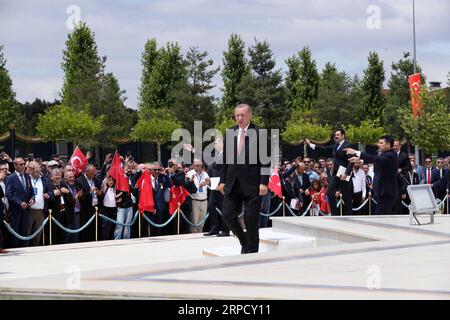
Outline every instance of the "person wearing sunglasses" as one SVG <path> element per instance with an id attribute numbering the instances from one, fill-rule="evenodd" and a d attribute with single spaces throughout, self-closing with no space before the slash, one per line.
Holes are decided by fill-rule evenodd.
<path id="1" fill-rule="evenodd" d="M 6 194 L 9 204 L 9 213 L 8 217 L 12 228 L 20 235 L 27 236 L 28 232 L 30 215 L 30 206 L 34 203 L 33 192 L 30 175 L 25 172 L 25 160 L 21 157 L 17 157 L 14 161 L 15 172 L 8 177 L 6 181 Z M 28 242 L 12 237 L 11 242 L 12 247 L 23 247 L 27 246 Z"/>

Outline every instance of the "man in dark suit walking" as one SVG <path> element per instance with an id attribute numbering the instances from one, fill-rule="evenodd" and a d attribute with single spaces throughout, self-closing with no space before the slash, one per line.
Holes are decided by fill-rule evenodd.
<path id="1" fill-rule="evenodd" d="M 8 217 L 12 228 L 20 235 L 27 236 L 28 234 L 29 223 L 31 214 L 29 209 L 34 202 L 33 195 L 33 190 L 30 176 L 25 171 L 25 162 L 23 158 L 19 157 L 14 160 L 15 172 L 8 177 L 6 181 L 6 197 L 9 203 L 9 215 Z M 12 247 L 26 247 L 28 242 L 20 240 L 13 236 L 11 240 Z"/>
<path id="2" fill-rule="evenodd" d="M 228 129 L 224 142 L 224 164 L 221 171 L 219 189 L 224 194 L 223 215 L 224 220 L 229 228 L 238 238 L 242 247 L 241 254 L 258 252 L 259 246 L 259 221 L 261 206 L 261 199 L 268 191 L 268 183 L 270 175 L 270 163 L 263 164 L 261 160 L 260 147 L 265 143 L 268 148 L 268 141 L 262 141 L 261 130 L 251 123 L 252 115 L 250 106 L 246 104 L 240 104 L 235 109 L 235 117 L 237 125 Z M 244 203 L 244 222 L 246 231 L 244 231 L 238 221 L 238 217 L 241 212 Z"/>
<path id="3" fill-rule="evenodd" d="M 378 143 L 379 155 L 375 156 L 364 152 L 357 151 L 351 148 L 346 148 L 345 150 L 348 155 L 356 155 L 356 157 L 351 158 L 350 161 L 354 161 L 360 158 L 370 163 L 374 163 L 374 177 L 373 181 L 374 187 L 375 199 L 378 203 L 376 208 L 374 214 L 379 215 L 388 215 L 392 213 L 393 206 L 399 194 L 397 182 L 397 173 L 398 169 L 397 156 L 393 149 L 394 140 L 391 136 L 385 135 L 380 138 Z"/>
<path id="4" fill-rule="evenodd" d="M 334 160 L 334 165 L 336 174 L 340 166 L 347 168 L 346 169 L 345 174 L 340 176 L 340 180 L 338 182 L 338 188 L 342 194 L 344 203 L 343 206 L 343 214 L 348 215 L 352 215 L 352 186 L 350 181 L 347 181 L 347 177 L 351 175 L 352 169 L 352 164 L 348 161 L 349 157 L 344 150 L 350 147 L 350 142 L 346 139 L 345 134 L 345 130 L 341 128 L 335 131 L 335 144 L 327 146 L 319 146 L 314 144 L 309 141 L 309 139 L 305 139 L 304 144 L 308 145 L 311 149 L 315 150 L 316 148 L 320 150 L 331 150 L 332 152 L 331 158 L 335 159 Z"/>

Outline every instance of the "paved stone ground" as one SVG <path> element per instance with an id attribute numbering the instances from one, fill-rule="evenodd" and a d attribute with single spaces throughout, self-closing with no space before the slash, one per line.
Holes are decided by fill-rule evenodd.
<path id="1" fill-rule="evenodd" d="M 318 247 L 302 248 L 224 257 L 204 257 L 203 248 L 238 245 L 234 237 L 223 238 L 188 235 L 54 246 L 11 250 L 10 254 L 0 256 L 0 298 L 72 298 L 196 299 L 450 299 L 450 216 L 436 216 L 436 224 L 426 226 L 408 226 L 408 216 L 362 217 L 353 216 L 349 217 L 290 217 L 273 219 L 274 231 L 317 236 Z M 77 273 L 81 279 L 78 286 Z"/>

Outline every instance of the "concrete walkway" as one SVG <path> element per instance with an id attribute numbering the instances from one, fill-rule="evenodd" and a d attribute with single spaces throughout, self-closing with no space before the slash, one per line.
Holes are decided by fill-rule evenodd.
<path id="1" fill-rule="evenodd" d="M 11 250 L 10 254 L 0 256 L 0 298 L 78 298 L 201 299 L 450 299 L 450 216 L 437 216 L 435 225 L 409 227 L 407 216 L 363 217 L 351 216 L 347 217 L 290 217 L 273 219 L 273 230 L 278 233 L 289 233 L 316 238 L 317 247 L 290 248 L 255 254 L 220 257 L 205 257 L 202 252 L 206 248 L 237 246 L 237 240 L 233 237 L 205 237 L 200 234 L 52 246 Z"/>

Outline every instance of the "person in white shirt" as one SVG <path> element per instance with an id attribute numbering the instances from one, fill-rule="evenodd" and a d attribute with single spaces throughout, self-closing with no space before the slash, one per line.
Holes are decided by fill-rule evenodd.
<path id="1" fill-rule="evenodd" d="M 352 204 L 353 208 L 357 208 L 365 201 L 367 192 L 366 187 L 366 176 L 363 170 L 361 170 L 361 160 L 357 160 L 354 164 L 352 174 L 353 193 Z M 354 211 L 354 213 L 360 213 L 361 210 L 357 211 Z"/>
<path id="2" fill-rule="evenodd" d="M 41 176 L 41 166 L 36 161 L 31 161 L 28 165 L 27 169 L 27 173 L 30 174 L 32 187 L 34 191 L 34 197 L 35 203 L 30 207 L 31 216 L 29 226 L 29 234 L 32 234 L 35 230 L 41 226 L 44 220 L 44 209 L 46 206 L 46 202 L 50 197 L 48 190 L 48 183 L 47 179 Z M 29 241 L 29 246 L 37 246 L 41 243 L 42 232 L 33 239 Z"/>
<path id="3" fill-rule="evenodd" d="M 110 175 L 103 180 L 102 185 L 102 191 L 104 195 L 101 208 L 101 213 L 111 219 L 116 220 L 117 213 L 115 180 Z M 113 223 L 105 219 L 102 218 L 100 240 L 113 240 L 114 227 L 115 227 Z"/>
<path id="4" fill-rule="evenodd" d="M 208 206 L 207 187 L 209 185 L 210 181 L 208 173 L 202 169 L 202 162 L 198 159 L 194 159 L 193 165 L 193 169 L 186 174 L 186 177 L 191 180 L 195 184 L 197 188 L 197 192 L 190 195 L 192 199 L 192 223 L 197 224 L 204 219 L 206 215 Z M 203 228 L 203 223 L 199 226 L 191 226 L 191 233 L 198 233 L 202 232 Z"/>

